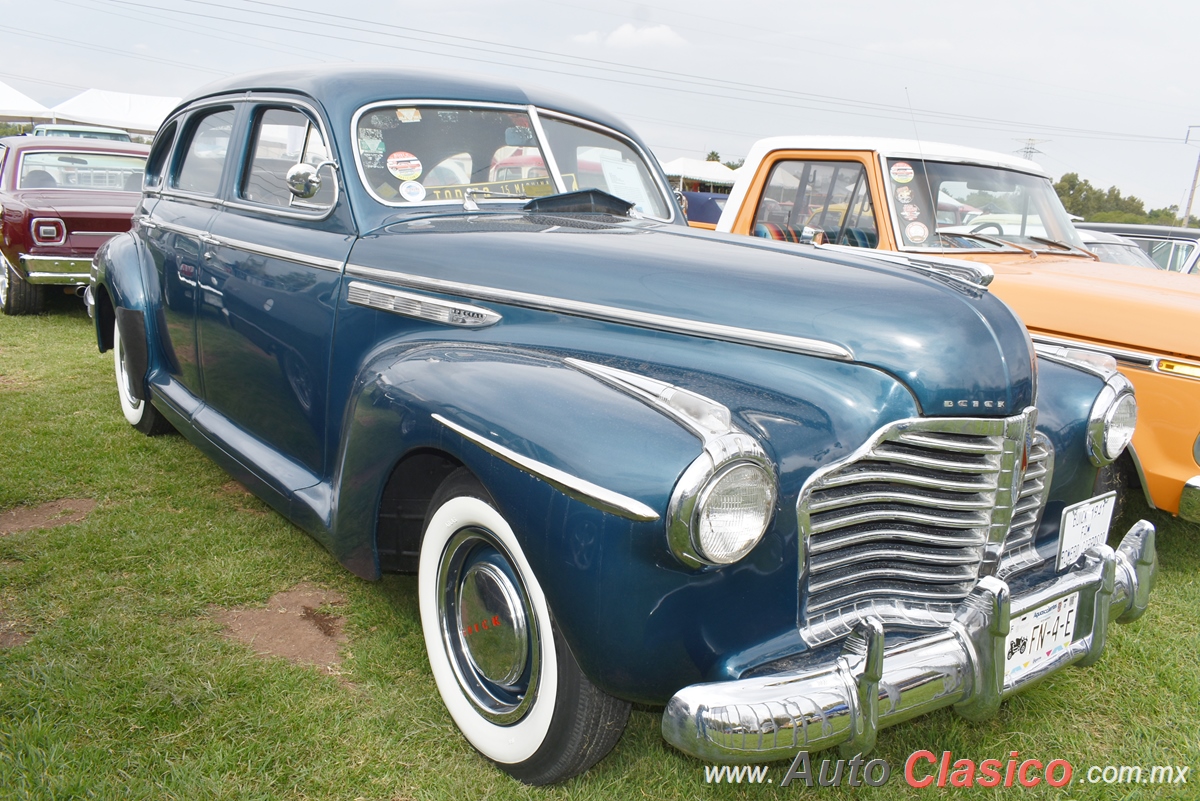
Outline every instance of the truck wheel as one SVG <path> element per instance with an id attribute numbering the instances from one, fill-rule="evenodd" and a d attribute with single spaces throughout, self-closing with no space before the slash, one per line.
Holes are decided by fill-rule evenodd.
<path id="1" fill-rule="evenodd" d="M 44 286 L 27 283 L 6 260 L 0 256 L 0 306 L 5 314 L 14 315 L 38 314 L 44 309 Z"/>
<path id="2" fill-rule="evenodd" d="M 444 481 L 432 499 L 421 546 L 418 582 L 420 613 L 431 669 L 447 710 L 470 743 L 483 755 L 519 781 L 535 785 L 558 782 L 587 770 L 614 747 L 627 724 L 631 704 L 609 696 L 594 686 L 582 672 L 557 628 L 539 585 L 510 526 L 495 507 L 487 491 L 469 471 L 460 468 Z"/>
<path id="3" fill-rule="evenodd" d="M 114 323 L 113 344 L 113 351 L 116 382 L 122 411 L 128 423 L 146 436 L 156 436 L 173 430 L 172 425 L 153 407 L 143 389 L 143 399 L 136 399 L 131 388 L 133 380 L 144 381 L 144 376 L 133 377 L 129 374 L 119 326 Z"/>

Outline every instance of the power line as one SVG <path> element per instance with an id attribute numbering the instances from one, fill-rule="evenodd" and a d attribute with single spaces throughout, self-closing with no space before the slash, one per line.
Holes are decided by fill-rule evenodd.
<path id="1" fill-rule="evenodd" d="M 808 103 L 774 101 L 777 106 L 881 119 L 905 119 L 909 111 L 903 107 L 803 93 L 772 90 L 753 85 L 719 79 L 702 79 L 674 72 L 649 68 L 634 70 L 604 60 L 571 56 L 515 45 L 500 46 L 520 53 L 507 52 L 481 40 L 349 17 L 337 18 L 369 25 L 363 28 L 327 20 L 318 22 L 275 12 L 264 12 L 201 0 L 184 0 L 198 6 L 270 17 L 274 21 L 284 20 L 305 25 L 320 24 L 323 29 L 320 33 L 274 24 L 256 22 L 257 27 L 363 44 L 363 39 L 339 36 L 326 30 L 333 28 L 374 36 L 382 35 L 380 29 L 410 32 L 388 34 L 393 38 L 466 50 L 467 54 L 455 54 L 455 59 L 531 70 L 527 65 L 481 57 L 478 53 L 484 52 L 502 56 L 640 78 L 636 81 L 539 67 L 540 72 L 594 80 L 739 102 L 753 102 L 746 95 L 796 100 L 803 99 Z M 930 121 L 949 126 L 988 130 L 999 128 L 1045 131 L 1080 138 L 1121 141 L 1175 143 L 1176 138 L 1027 123 L 920 109 L 912 111 Z M 124 0 L 114 0 L 121 5 L 228 22 L 229 18 L 179 9 L 167 9 Z M 366 42 L 374 46 L 445 57 L 447 53 L 383 42 Z M 685 88 L 689 85 L 709 86 L 723 83 L 721 88 L 739 91 L 737 96 Z M 282 10 L 290 8 L 258 0 L 248 0 L 254 4 Z M 646 82 L 647 77 L 684 85 L 668 86 Z M 428 36 L 435 36 L 448 41 L 434 41 Z M 326 16 L 318 12 L 306 12 L 313 15 Z"/>

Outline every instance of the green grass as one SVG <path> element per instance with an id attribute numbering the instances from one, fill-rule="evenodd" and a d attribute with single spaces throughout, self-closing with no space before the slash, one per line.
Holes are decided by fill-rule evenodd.
<path id="1" fill-rule="evenodd" d="M 426 663 L 412 577 L 389 577 L 374 585 L 355 579 L 309 538 L 254 499 L 221 490 L 229 478 L 178 435 L 147 439 L 127 426 L 118 409 L 110 357 L 97 354 L 91 324 L 75 299 L 56 298 L 47 316 L 0 319 L 0 511 L 67 497 L 93 497 L 98 508 L 80 524 L 0 536 L 0 618 L 32 635 L 25 645 L 0 651 L 0 799 L 101 799 L 784 798 L 816 793 L 822 798 L 935 798 L 949 791 L 909 789 L 901 780 L 903 762 L 914 750 L 952 750 L 958 759 L 1006 758 L 1011 749 L 1044 761 L 1067 758 L 1077 770 L 1077 782 L 1065 789 L 975 790 L 971 797 L 1150 799 L 1200 797 L 1200 528 L 1141 508 L 1125 516 L 1148 515 L 1158 526 L 1162 569 L 1150 610 L 1138 623 L 1112 628 L 1109 649 L 1097 667 L 1067 670 L 1005 704 L 995 720 L 971 724 L 947 710 L 883 731 L 874 755 L 891 763 L 894 779 L 882 790 L 780 788 L 785 766 L 772 766 L 773 786 L 707 786 L 702 765 L 663 743 L 655 710 L 635 709 L 629 729 L 613 754 L 584 776 L 548 790 L 525 788 L 480 759 L 456 731 L 440 702 Z M 210 613 L 214 608 L 257 604 L 304 580 L 345 594 L 348 639 L 341 676 L 252 655 L 249 648 L 223 638 Z M 1089 765 L 1191 766 L 1189 785 L 1127 787 L 1079 782 Z"/>

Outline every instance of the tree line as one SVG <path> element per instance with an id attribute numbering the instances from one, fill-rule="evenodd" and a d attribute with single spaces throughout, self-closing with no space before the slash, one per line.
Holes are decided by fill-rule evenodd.
<path id="1" fill-rule="evenodd" d="M 1143 201 L 1135 196 L 1123 196 L 1119 189 L 1113 186 L 1105 190 L 1095 186 L 1085 179 L 1081 179 L 1077 173 L 1066 173 L 1053 186 L 1069 213 L 1082 217 L 1089 222 L 1103 222 L 1156 224 L 1173 226 L 1180 225 L 1180 208 L 1175 205 L 1147 211 Z M 1200 220 L 1193 214 L 1186 223 L 1191 227 L 1200 227 Z"/>

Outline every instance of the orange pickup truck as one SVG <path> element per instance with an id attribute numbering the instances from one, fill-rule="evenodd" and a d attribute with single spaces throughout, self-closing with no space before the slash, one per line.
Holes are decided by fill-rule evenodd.
<path id="1" fill-rule="evenodd" d="M 1130 481 L 1136 476 L 1152 506 L 1200 522 L 1200 281 L 1192 276 L 1102 262 L 1086 249 L 1045 172 L 1034 162 L 999 153 L 935 143 L 872 138 L 795 136 L 762 139 L 752 147 L 715 230 L 822 247 L 853 247 L 900 251 L 919 259 L 963 258 L 988 265 L 995 275 L 990 289 L 1020 313 L 1040 350 L 1065 348 L 1115 362 L 1135 387 L 1141 414 L 1124 473 Z"/>

